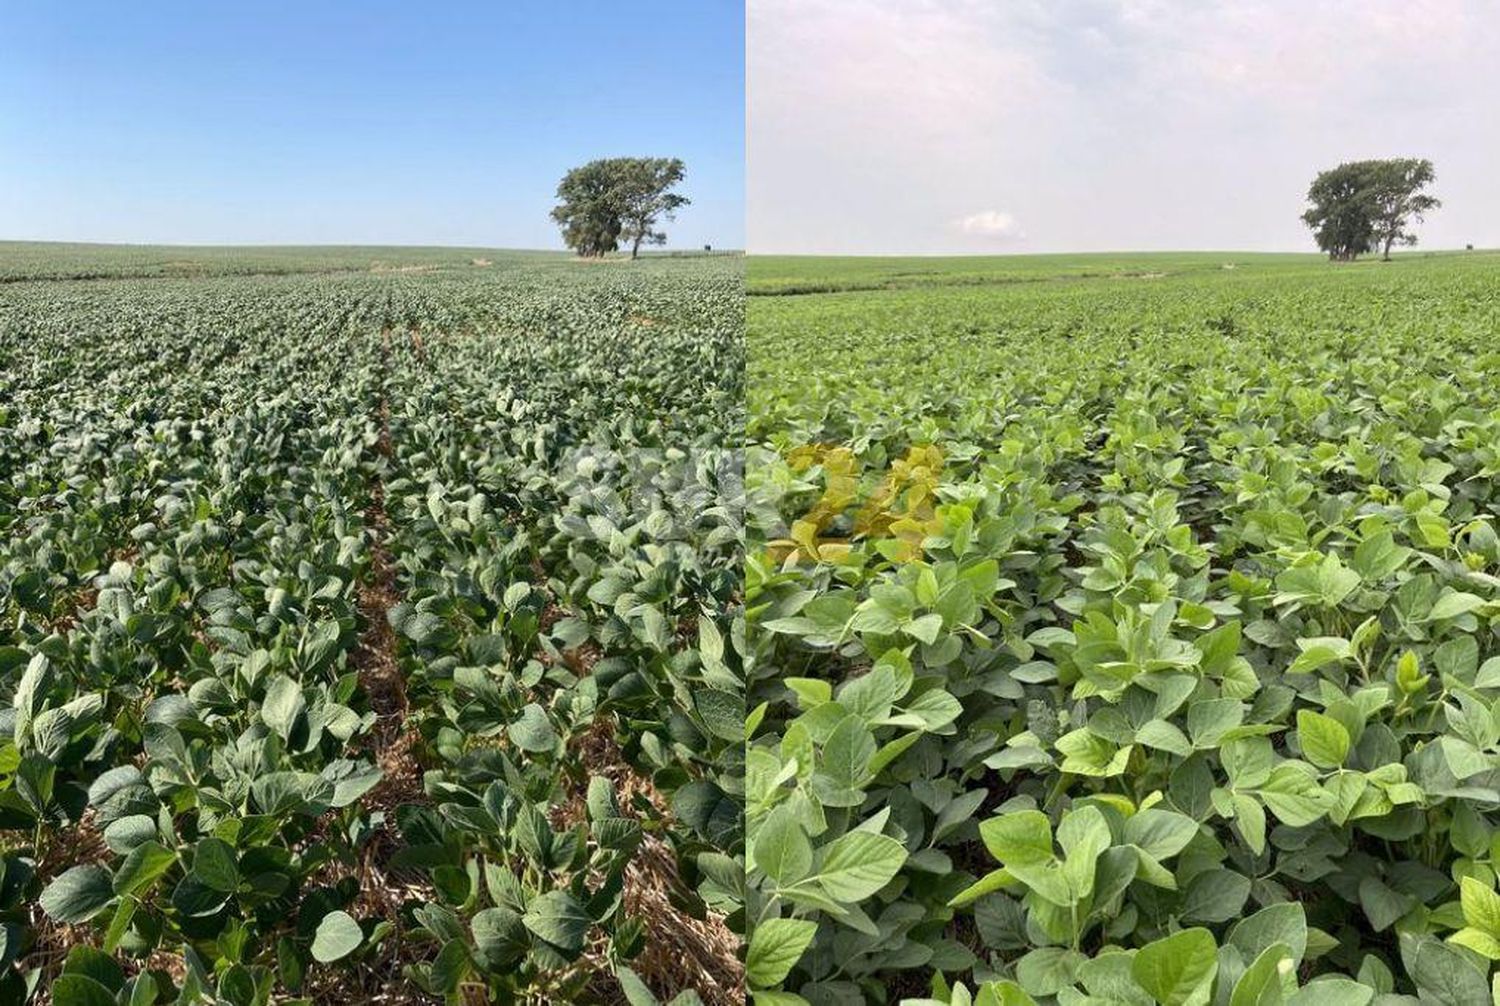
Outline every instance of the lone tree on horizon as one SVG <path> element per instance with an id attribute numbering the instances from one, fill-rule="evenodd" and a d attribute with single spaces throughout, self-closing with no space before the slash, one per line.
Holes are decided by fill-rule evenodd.
<path id="1" fill-rule="evenodd" d="M 1381 250 L 1383 260 L 1388 261 L 1393 244 L 1416 245 L 1417 237 L 1410 229 L 1412 222 L 1421 223 L 1425 213 L 1442 205 L 1438 199 L 1421 191 L 1434 180 L 1433 164 L 1428 159 L 1402 158 L 1348 162 L 1318 174 L 1306 196 L 1312 205 L 1301 217 L 1314 232 L 1316 243 L 1334 261 L 1352 261 L 1361 253 Z"/>
<path id="2" fill-rule="evenodd" d="M 562 229 L 564 242 L 581 256 L 600 257 L 619 248 L 622 241 L 630 245 L 632 259 L 637 258 L 642 245 L 664 245 L 667 234 L 657 228 L 661 220 L 674 220 L 676 210 L 690 202 L 688 198 L 670 190 L 686 175 L 683 160 L 676 158 L 613 158 L 595 160 L 567 172 L 555 192 L 560 202 L 550 214 Z"/>

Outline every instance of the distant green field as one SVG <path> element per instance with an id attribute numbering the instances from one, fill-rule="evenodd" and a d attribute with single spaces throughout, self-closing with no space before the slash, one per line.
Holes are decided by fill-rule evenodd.
<path id="1" fill-rule="evenodd" d="M 371 272 L 376 273 L 462 272 L 480 270 L 533 269 L 548 261 L 586 266 L 606 265 L 627 260 L 623 255 L 601 261 L 581 261 L 567 252 L 455 247 L 381 246 L 168 246 L 46 242 L 0 241 L 0 282 L 42 279 L 138 278 Z M 711 257 L 699 252 L 649 252 L 644 256 L 651 259 Z M 727 251 L 713 256 L 736 254 Z"/>
<path id="2" fill-rule="evenodd" d="M 1393 265 L 1371 259 L 1335 267 L 1320 254 L 1233 252 L 1114 253 L 939 257 L 876 257 L 752 256 L 749 261 L 748 288 L 751 295 L 795 294 L 918 287 L 1001 284 L 1044 280 L 1154 278 L 1192 273 L 1243 270 L 1259 273 L 1331 268 L 1362 269 Z M 1397 255 L 1395 262 L 1405 266 L 1415 261 L 1494 258 L 1499 252 L 1410 252 Z"/>
<path id="3" fill-rule="evenodd" d="M 1500 847 L 1500 254 L 1476 251 L 1334 265 L 1314 255 L 1165 254 L 943 259 L 750 259 L 747 316 L 746 600 L 750 664 L 746 815 L 749 840 L 750 983 L 781 1002 L 1240 1003 L 1487 1002 L 1500 931 L 1485 931 Z"/>

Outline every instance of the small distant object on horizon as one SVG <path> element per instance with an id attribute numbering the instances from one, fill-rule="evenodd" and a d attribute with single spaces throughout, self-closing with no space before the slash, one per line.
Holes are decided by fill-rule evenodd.
<path id="1" fill-rule="evenodd" d="M 702 249 L 706 252 L 712 252 L 712 245 L 705 243 Z"/>
<path id="2" fill-rule="evenodd" d="M 1475 246 L 1471 243 L 1467 243 L 1465 247 L 1467 251 L 1473 251 Z"/>

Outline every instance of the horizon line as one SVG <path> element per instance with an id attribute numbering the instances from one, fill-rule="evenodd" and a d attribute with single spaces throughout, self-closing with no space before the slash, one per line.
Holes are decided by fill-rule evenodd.
<path id="1" fill-rule="evenodd" d="M 568 248 L 512 246 L 475 244 L 444 244 L 405 242 L 342 242 L 336 241 L 303 243 L 270 241 L 265 242 L 139 241 L 112 241 L 45 238 L 20 238 L 0 237 L 0 244 L 67 245 L 103 248 L 191 248 L 224 249 L 254 248 L 267 249 L 330 249 L 398 248 L 405 249 L 506 252 L 521 252 L 533 254 L 577 255 Z M 695 252 L 701 253 L 703 249 L 695 244 L 676 247 L 668 246 L 641 250 L 641 255 L 658 255 L 666 253 Z M 742 248 L 713 246 L 712 251 L 716 253 L 745 252 Z M 627 250 L 612 254 L 628 254 Z"/>
<path id="2" fill-rule="evenodd" d="M 956 252 L 809 252 L 747 251 L 748 258 L 987 258 L 1033 258 L 1066 256 L 1155 255 L 1172 255 L 1303 256 L 1326 258 L 1328 253 L 1322 251 L 1207 248 L 1184 248 L 1170 249 L 1139 249 L 1119 248 L 1102 250 L 1031 251 Z M 1475 247 L 1437 247 L 1421 249 L 1392 249 L 1392 257 L 1418 257 L 1424 255 L 1478 253 L 1500 251 L 1498 245 Z M 1378 251 L 1367 254 L 1380 257 Z"/>

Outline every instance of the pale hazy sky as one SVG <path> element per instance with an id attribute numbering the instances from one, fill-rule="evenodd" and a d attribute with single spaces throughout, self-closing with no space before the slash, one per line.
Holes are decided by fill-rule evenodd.
<path id="1" fill-rule="evenodd" d="M 1500 246 L 1500 3 L 1489 0 L 944 0 L 749 0 L 747 27 L 747 183 L 751 252 L 982 253 L 1134 249 L 1314 250 L 1299 217 L 1312 175 L 1343 160 L 1388 156 L 1431 157 L 1443 205 L 1420 230 L 1421 247 Z"/>

